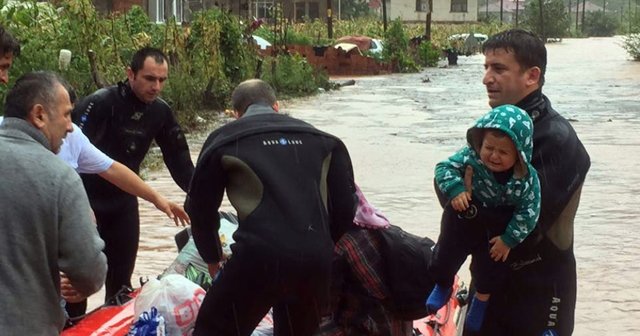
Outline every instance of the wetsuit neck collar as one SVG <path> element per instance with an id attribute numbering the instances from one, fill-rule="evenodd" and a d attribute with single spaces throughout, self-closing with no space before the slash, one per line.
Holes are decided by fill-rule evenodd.
<path id="1" fill-rule="evenodd" d="M 251 104 L 246 110 L 242 117 L 246 117 L 254 115 L 264 114 L 271 113 L 276 113 L 271 106 L 260 104 Z"/>
<path id="2" fill-rule="evenodd" d="M 526 111 L 531 117 L 533 121 L 542 116 L 546 111 L 546 106 L 547 106 L 545 98 L 540 89 L 534 91 L 528 95 L 515 105 Z"/>
<path id="3" fill-rule="evenodd" d="M 118 82 L 118 92 L 122 98 L 127 100 L 136 105 L 144 106 L 148 105 L 150 105 L 140 100 L 133 91 L 128 81 L 129 80 L 123 80 L 125 81 Z"/>

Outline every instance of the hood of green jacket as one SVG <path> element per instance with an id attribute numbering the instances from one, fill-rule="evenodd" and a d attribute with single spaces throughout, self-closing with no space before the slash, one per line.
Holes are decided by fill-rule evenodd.
<path id="1" fill-rule="evenodd" d="M 500 130 L 508 135 L 514 143 L 520 157 L 522 172 L 524 174 L 528 173 L 533 150 L 533 122 L 529 115 L 523 110 L 513 105 L 502 105 L 495 108 L 477 120 L 474 126 L 467 131 L 467 140 L 470 146 L 479 154 L 483 139 L 484 129 L 496 129 Z"/>

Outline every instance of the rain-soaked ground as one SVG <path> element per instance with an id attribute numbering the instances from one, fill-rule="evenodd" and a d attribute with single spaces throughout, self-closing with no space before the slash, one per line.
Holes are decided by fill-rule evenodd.
<path id="1" fill-rule="evenodd" d="M 631 62 L 617 38 L 592 38 L 588 39 L 567 39 L 560 43 L 548 45 L 549 62 L 544 90 L 560 113 L 570 119 L 591 156 L 592 166 L 585 184 L 575 226 L 575 250 L 578 268 L 578 295 L 575 335 L 638 335 L 640 331 L 640 293 L 638 289 L 640 274 L 640 142 L 640 62 Z M 487 100 L 481 80 L 483 73 L 483 56 L 477 56 L 461 57 L 457 67 L 428 69 L 418 74 L 400 74 L 356 79 L 356 85 L 304 99 L 285 102 L 283 110 L 343 139 L 351 153 L 357 182 L 371 203 L 381 209 L 393 223 L 414 234 L 438 238 L 440 208 L 435 197 L 432 182 L 434 165 L 463 145 L 465 131 L 475 119 L 488 110 Z M 179 230 L 143 200 L 141 204 L 142 222 L 140 248 L 134 278 L 156 276 L 175 258 L 176 252 L 173 235 Z M 182 203 L 184 195 L 172 182 L 167 170 L 152 173 L 150 183 L 174 200 Z M 193 158 L 197 157 L 200 140 L 192 139 Z M 92 297 L 91 303 L 94 307 L 101 299 Z M 468 279 L 467 270 L 463 269 L 460 276 Z"/>

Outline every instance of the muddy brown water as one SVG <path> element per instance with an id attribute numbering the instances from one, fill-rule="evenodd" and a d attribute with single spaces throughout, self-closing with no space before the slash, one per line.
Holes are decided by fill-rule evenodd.
<path id="1" fill-rule="evenodd" d="M 632 62 L 622 48 L 620 38 L 591 38 L 587 39 L 566 39 L 560 43 L 548 45 L 549 62 L 544 90 L 557 110 L 571 121 L 592 158 L 592 167 L 587 178 L 575 224 L 575 250 L 578 268 L 578 294 L 575 335 L 640 335 L 640 195 L 640 62 Z M 371 203 L 382 210 L 392 222 L 410 232 L 437 239 L 440 211 L 432 186 L 434 165 L 463 145 L 465 132 L 475 119 L 488 110 L 486 95 L 481 80 L 483 73 L 483 56 L 477 56 L 461 57 L 457 67 L 428 69 L 418 74 L 400 74 L 356 79 L 356 85 L 308 98 L 285 102 L 283 110 L 343 139 L 351 153 L 357 182 Z M 134 279 L 158 275 L 177 255 L 173 236 L 180 230 L 148 203 L 141 201 L 141 239 Z M 185 194 L 174 185 L 166 169 L 150 174 L 150 184 L 175 201 L 182 202 Z M 191 136 L 190 141 L 195 161 L 202 141 L 202 136 Z M 91 297 L 90 306 L 97 306 L 102 294 Z M 459 275 L 468 280 L 468 271 L 464 267 Z M 232 210 L 226 202 L 222 209 Z"/>

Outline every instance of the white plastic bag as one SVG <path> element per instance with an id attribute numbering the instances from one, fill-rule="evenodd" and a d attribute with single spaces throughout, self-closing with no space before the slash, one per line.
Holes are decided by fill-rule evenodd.
<path id="1" fill-rule="evenodd" d="M 189 264 L 191 264 L 199 270 L 203 272 L 208 272 L 208 266 L 202 259 L 198 251 L 192 236 L 190 236 L 189 239 L 171 265 L 164 271 L 163 276 L 167 274 L 180 274 L 184 275 L 185 271 Z M 238 229 L 238 224 L 230 221 L 226 218 L 222 217 L 220 219 L 220 227 L 218 232 L 222 246 L 223 256 L 225 259 L 230 257 L 232 253 L 230 245 L 234 243 L 233 234 Z"/>
<path id="2" fill-rule="evenodd" d="M 193 330 L 198 312 L 203 299 L 206 293 L 201 287 L 188 280 L 184 276 L 176 274 L 165 275 L 161 280 L 153 279 L 150 280 L 143 286 L 141 291 L 136 298 L 134 308 L 135 316 L 139 316 L 143 311 L 150 311 L 152 307 L 156 308 L 159 315 L 163 317 L 165 321 L 167 334 L 172 336 L 176 335 L 187 336 L 191 335 Z"/>

